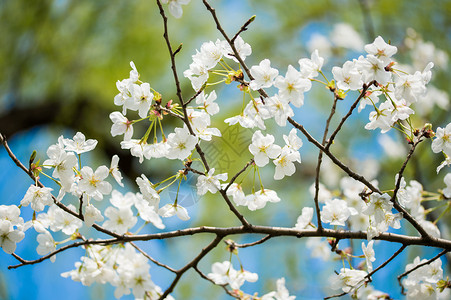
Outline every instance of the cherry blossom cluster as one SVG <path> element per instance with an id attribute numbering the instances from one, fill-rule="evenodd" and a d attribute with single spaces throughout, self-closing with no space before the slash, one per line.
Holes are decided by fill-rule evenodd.
<path id="1" fill-rule="evenodd" d="M 104 284 L 109 283 L 115 287 L 114 295 L 117 298 L 133 293 L 135 299 L 142 299 L 146 297 L 149 299 L 158 299 L 162 292 L 161 288 L 154 284 L 149 273 L 150 266 L 146 257 L 140 253 L 130 244 L 126 244 L 123 246 L 112 246 L 108 247 L 100 246 L 89 246 L 87 249 L 87 255 L 82 257 L 80 262 L 75 262 L 75 269 L 61 274 L 64 277 L 70 277 L 72 280 L 81 282 L 83 285 L 88 286 L 94 283 Z M 172 300 L 173 296 L 169 296 L 165 299 Z"/>

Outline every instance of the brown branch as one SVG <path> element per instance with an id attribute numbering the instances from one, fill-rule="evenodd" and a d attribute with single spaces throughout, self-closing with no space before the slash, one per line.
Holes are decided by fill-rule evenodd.
<path id="1" fill-rule="evenodd" d="M 241 244 L 234 243 L 233 245 L 238 248 L 245 248 L 253 246 L 260 244 L 261 244 L 267 241 L 273 237 L 272 235 L 266 235 L 265 237 L 261 238 L 261 239 L 251 243 Z"/>
<path id="2" fill-rule="evenodd" d="M 321 218 L 321 213 L 319 205 L 319 182 L 320 172 L 323 154 L 323 150 L 320 150 L 318 154 L 318 155 L 315 178 L 315 190 L 314 201 L 318 223 L 318 229 L 320 232 L 323 228 Z M 330 114 L 326 122 L 326 126 L 325 127 L 323 136 L 322 145 L 324 146 L 326 141 L 329 128 L 330 124 L 332 118 L 335 113 L 338 97 L 334 96 L 334 99 Z"/>
<path id="3" fill-rule="evenodd" d="M 411 148 L 399 172 L 398 171 L 398 176 L 393 195 L 390 200 L 394 205 L 395 209 L 402 213 L 404 218 L 406 218 L 415 228 L 422 236 L 426 238 L 430 238 L 430 236 L 420 224 L 401 206 L 397 200 L 397 194 L 400 188 L 400 185 L 403 173 L 418 144 L 422 141 L 422 133 L 416 142 L 413 143 Z"/>
<path id="4" fill-rule="evenodd" d="M 245 22 L 231 40 L 231 43 L 235 44 L 234 43 L 236 39 L 239 35 L 241 33 L 247 30 L 248 29 L 247 27 L 254 21 L 256 16 L 254 15 Z"/>
<path id="5" fill-rule="evenodd" d="M 76 242 L 72 244 L 67 245 L 60 248 L 40 258 L 35 260 L 27 260 L 23 259 L 14 253 L 11 255 L 21 262 L 21 263 L 16 265 L 8 266 L 8 269 L 13 269 L 26 265 L 30 265 L 34 264 L 39 263 L 50 258 L 55 255 L 68 249 L 86 245 L 93 244 L 97 244 L 99 243 L 91 240 L 87 240 L 80 242 Z"/>
<path id="6" fill-rule="evenodd" d="M 366 278 L 371 279 L 370 277 L 379 270 L 383 268 L 384 267 L 401 253 L 401 252 L 408 246 L 403 244 L 393 255 L 382 264 L 367 275 Z"/>
<path id="7" fill-rule="evenodd" d="M 235 181 L 239 176 L 241 174 L 251 165 L 254 163 L 254 159 L 251 159 L 242 169 L 233 176 L 226 187 L 225 189 L 224 187 L 224 192 L 228 192 L 227 191 L 229 188 Z"/>
<path id="8" fill-rule="evenodd" d="M 328 150 L 332 144 L 336 136 L 341 129 L 346 120 L 351 116 L 354 110 L 357 106 L 361 99 L 365 96 L 366 92 L 371 85 L 376 84 L 376 83 L 375 79 L 367 84 L 364 84 L 361 93 L 351 106 L 347 114 L 344 116 L 335 130 L 332 134 L 325 148 Z"/>
<path id="9" fill-rule="evenodd" d="M 213 249 L 219 244 L 223 237 L 222 235 L 217 235 L 213 241 L 208 245 L 204 248 L 202 250 L 196 257 L 182 268 L 176 271 L 176 276 L 171 284 L 165 291 L 161 296 L 159 299 L 162 300 L 166 298 L 173 290 L 177 284 L 177 283 L 183 275 L 185 272 L 194 267 L 197 266 L 198 262 Z"/>
<path id="10" fill-rule="evenodd" d="M 205 83 L 188 101 L 183 104 L 185 106 L 189 105 L 189 104 L 203 92 L 207 85 Z"/>
<path id="11" fill-rule="evenodd" d="M 226 191 L 222 189 L 219 190 L 219 191 L 223 197 L 230 209 L 240 221 L 243 225 L 243 226 L 247 228 L 251 228 L 252 226 L 245 218 L 237 209 L 233 204 L 226 193 Z"/>

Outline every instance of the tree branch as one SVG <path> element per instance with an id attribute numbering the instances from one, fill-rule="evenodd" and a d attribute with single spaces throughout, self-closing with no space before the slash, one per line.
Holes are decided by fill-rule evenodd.
<path id="1" fill-rule="evenodd" d="M 173 281 L 172 283 L 161 296 L 159 299 L 162 300 L 166 298 L 173 290 L 179 280 L 183 275 L 183 274 L 191 268 L 197 266 L 198 262 L 213 249 L 219 244 L 223 237 L 222 235 L 217 235 L 213 241 L 208 245 L 204 248 L 202 250 L 192 261 L 187 264 L 182 268 L 176 271 L 176 276 Z"/>

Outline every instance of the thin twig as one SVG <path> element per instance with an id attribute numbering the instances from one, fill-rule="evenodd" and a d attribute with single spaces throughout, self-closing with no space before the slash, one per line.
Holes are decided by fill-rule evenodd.
<path id="1" fill-rule="evenodd" d="M 231 43 L 235 44 L 234 43 L 236 39 L 239 35 L 240 34 L 248 29 L 247 27 L 254 21 L 256 16 L 254 15 L 245 22 L 231 40 Z"/>
<path id="2" fill-rule="evenodd" d="M 93 244 L 98 244 L 94 241 L 90 240 L 85 240 L 87 241 L 77 242 L 64 246 L 40 258 L 35 260 L 26 260 L 20 257 L 14 253 L 11 255 L 21 262 L 21 263 L 16 265 L 8 266 L 8 269 L 13 269 L 26 265 L 30 265 L 34 264 L 39 263 L 50 258 L 55 255 L 68 249 L 86 245 Z"/>
<path id="3" fill-rule="evenodd" d="M 430 238 L 430 236 L 420 224 L 401 206 L 397 200 L 397 194 L 400 188 L 403 173 L 418 144 L 422 141 L 422 135 L 420 135 L 417 141 L 413 143 L 411 148 L 399 172 L 398 171 L 398 176 L 394 191 L 392 196 L 390 200 L 394 205 L 395 209 L 402 213 L 404 218 L 408 219 L 409 221 L 422 236 L 426 238 Z"/>
<path id="4" fill-rule="evenodd" d="M 364 277 L 371 280 L 371 276 L 376 273 L 376 272 L 384 267 L 401 253 L 406 247 L 408 246 L 403 244 L 393 255 L 382 264 L 375 269 L 367 275 Z"/>
<path id="5" fill-rule="evenodd" d="M 318 223 L 317 221 L 318 226 L 317 228 L 320 232 L 323 228 L 321 218 L 321 213 L 319 205 L 319 182 L 320 172 L 323 154 L 323 150 L 320 150 L 318 154 L 318 155 L 315 178 L 315 190 L 314 201 L 316 212 Z M 322 145 L 324 146 L 326 141 L 330 124 L 332 118 L 335 113 L 338 97 L 334 96 L 334 99 L 330 114 L 326 122 L 326 126 L 325 127 L 323 136 Z"/>
<path id="6" fill-rule="evenodd" d="M 167 16 L 166 16 L 162 5 L 160 0 L 156 0 L 157 6 L 158 4 L 160 14 L 163 20 L 164 31 L 163 36 L 167 46 L 170 56 L 171 63 L 171 67 L 176 86 L 176 93 L 183 111 L 183 120 L 189 131 L 191 135 L 196 136 L 189 121 L 185 103 L 182 96 L 181 86 L 180 81 L 178 77 L 176 65 L 175 60 L 175 56 L 169 38 L 167 20 L 168 22 Z M 201 148 L 197 143 L 195 147 L 208 173 L 210 168 L 206 160 L 205 155 Z"/>
<path id="7" fill-rule="evenodd" d="M 328 151 L 336 136 L 341 129 L 346 120 L 350 117 L 360 101 L 365 95 L 368 89 L 371 85 L 376 84 L 376 80 L 374 80 L 367 84 L 364 84 L 361 93 L 351 106 L 348 112 L 342 119 L 337 127 L 330 137 L 328 142 L 325 147 Z"/>
<path id="8" fill-rule="evenodd" d="M 171 284 L 165 291 L 161 296 L 159 299 L 162 300 L 166 298 L 173 290 L 177 284 L 177 283 L 183 275 L 185 272 L 194 267 L 197 266 L 198 262 L 213 249 L 219 244 L 223 237 L 222 235 L 217 235 L 213 241 L 208 245 L 204 248 L 202 250 L 196 257 L 182 268 L 176 271 L 176 276 Z"/>
<path id="9" fill-rule="evenodd" d="M 233 184 L 240 174 L 242 174 L 248 167 L 254 163 L 254 159 L 251 159 L 243 168 L 232 177 L 227 186 L 223 189 L 225 193 L 227 191 L 232 184 Z"/>
<path id="10" fill-rule="evenodd" d="M 223 197 L 229 207 L 229 208 L 236 216 L 240 221 L 244 227 L 249 228 L 253 227 L 237 209 L 233 204 L 226 193 L 226 191 L 221 189 L 222 190 L 219 190 L 220 193 Z"/>
<path id="11" fill-rule="evenodd" d="M 206 87 L 206 84 L 204 84 L 185 104 L 184 102 L 184 106 L 187 106 L 188 105 L 202 93 Z"/>
<path id="12" fill-rule="evenodd" d="M 261 244 L 267 241 L 273 237 L 272 235 L 267 235 L 261 239 L 251 243 L 242 244 L 234 243 L 234 246 L 238 248 L 245 248 L 253 246 L 260 244 Z"/>
<path id="13" fill-rule="evenodd" d="M 174 273 L 178 272 L 177 271 L 169 266 L 158 261 L 153 258 L 147 253 L 135 244 L 136 243 L 130 242 L 131 245 L 143 255 L 148 259 L 157 265 L 162 267 Z"/>

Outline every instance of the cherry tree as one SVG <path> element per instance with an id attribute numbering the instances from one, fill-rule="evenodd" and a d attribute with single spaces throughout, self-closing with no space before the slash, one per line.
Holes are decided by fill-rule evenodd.
<path id="1" fill-rule="evenodd" d="M 325 283 L 337 292 L 327 298 L 349 295 L 361 299 L 390 299 L 390 291 L 378 291 L 372 287 L 372 276 L 413 246 L 432 247 L 442 252 L 431 258 L 417 257 L 398 274 L 399 288 L 409 299 L 435 299 L 448 297 L 449 280 L 443 273 L 441 257 L 451 250 L 451 241 L 444 230 L 440 230 L 440 223 L 448 214 L 451 195 L 451 174 L 445 175 L 441 189 L 433 191 L 418 181 L 405 179 L 404 173 L 419 145 L 429 143 L 430 151 L 442 157 L 443 163 L 432 167 L 439 176 L 447 172 L 451 162 L 451 122 L 442 127 L 428 123 L 418 124 L 415 114 L 423 101 L 431 101 L 431 80 L 435 67 L 433 61 L 418 69 L 416 64 L 404 65 L 396 61 L 398 48 L 380 36 L 365 46 L 353 32 L 333 42 L 354 50 L 363 47 L 363 54 L 325 71 L 325 58 L 318 49 L 313 49 L 310 58 L 294 58 L 298 62 L 278 70 L 268 57 L 253 65 L 249 64 L 253 47 L 245 41 L 245 31 L 250 28 L 255 16 L 250 17 L 234 34 L 226 32 L 212 5 L 206 0 L 202 1 L 217 29 L 218 40 L 205 42 L 193 52 L 192 63 L 181 73 L 176 60 L 183 44 L 173 45 L 168 27 L 171 18 L 182 18 L 184 5 L 189 5 L 189 0 L 157 0 L 172 72 L 176 96 L 174 101 L 142 78 L 135 63 L 131 62 L 129 76 L 116 82 L 118 93 L 113 100 L 118 110 L 110 113 L 112 137 L 123 136 L 120 146 L 139 161 L 161 159 L 179 169 L 170 176 L 158 182 L 143 174 L 134 180 L 139 192 L 121 193 L 116 186 L 123 186 L 117 155 L 112 157 L 110 166 L 87 165 L 82 158 L 85 152 L 94 151 L 98 141 L 79 132 L 72 138 L 62 136 L 42 155 L 35 152 L 28 158 L 17 157 L 1 133 L 0 140 L 9 156 L 31 179 L 31 185 L 16 205 L 0 205 L 0 245 L 5 253 L 13 256 L 18 262 L 13 268 L 55 260 L 61 252 L 78 247 L 85 249 L 85 254 L 74 263 L 74 269 L 64 271 L 61 275 L 88 286 L 94 283 L 113 285 L 117 299 L 130 293 L 137 299 L 174 299 L 171 295 L 188 271 L 193 270 L 203 279 L 223 288 L 224 292 L 237 299 L 294 299 L 283 277 L 273 279 L 276 289 L 247 293 L 241 289 L 244 283 L 259 281 L 258 274 L 246 269 L 246 261 L 239 260 L 239 249 L 257 246 L 277 237 L 291 237 L 293 244 L 305 239 L 315 254 L 325 258 L 332 255 L 343 263 Z M 364 129 L 378 131 L 381 136 L 395 130 L 403 136 L 408 150 L 388 187 L 359 173 L 343 158 L 337 155 L 334 147 L 351 116 L 359 113 L 369 115 Z M 298 207 L 300 214 L 290 227 L 253 224 L 247 217 L 256 211 L 284 205 L 284 199 L 278 195 L 277 185 L 269 186 L 267 175 L 276 182 L 290 179 L 303 165 L 303 149 L 308 142 L 318 151 L 311 194 L 312 202 Z M 223 172 L 205 153 L 204 149 L 222 137 L 223 132 L 214 126 L 219 112 L 227 105 L 227 99 L 220 99 L 214 89 L 225 86 L 239 87 L 243 102 L 238 114 L 230 115 L 223 121 L 229 127 L 241 127 L 253 131 L 247 143 L 247 161 L 238 172 Z M 192 188 L 199 196 L 208 195 L 227 207 L 240 225 L 227 227 L 214 226 L 182 227 L 191 217 L 179 199 L 181 186 L 190 176 L 196 179 Z M 195 235 L 211 235 L 210 241 L 183 266 L 176 268 L 153 258 L 151 251 L 144 251 L 137 243 Z M 329 112 L 322 135 L 318 138 L 309 132 L 310 123 L 304 124 L 295 116 L 308 100 L 304 97 L 315 85 L 325 87 L 323 92 L 330 94 Z M 339 191 L 329 190 L 319 179 L 326 157 L 342 171 Z M 14 253 L 28 232 L 37 231 L 37 259 L 24 258 Z M 209 269 L 201 269 L 199 264 L 210 252 L 225 243 L 229 260 L 214 262 Z M 152 264 L 173 273 L 173 280 L 164 287 L 156 286 L 149 273 Z M 374 247 L 375 242 L 401 244 L 388 259 L 381 261 Z M 180 230 L 166 231 L 166 218 L 179 218 Z M 183 98 L 182 80 L 190 81 L 193 90 L 190 98 Z M 170 187 L 176 190 L 175 197 L 162 200 L 162 192 Z M 359 241 L 359 247 L 342 247 L 345 241 Z M 25 220 L 21 215 L 24 210 L 33 210 L 32 218 Z M 254 239 L 250 244 L 234 241 L 244 236 Z M 411 228 L 411 234 L 396 233 L 402 226 Z M 338 106 L 345 107 L 347 113 L 340 117 L 336 111 Z M 41 178 L 49 178 L 53 183 L 52 188 L 43 184 Z M 429 214 L 434 209 L 442 212 L 433 220 Z M 341 23 L 339 33 L 350 29 Z M 147 130 L 140 136 L 139 125 Z M 434 205 L 425 208 L 425 201 Z M 334 128 L 332 119 L 339 120 Z M 66 236 L 61 242 L 55 237 Z"/>

